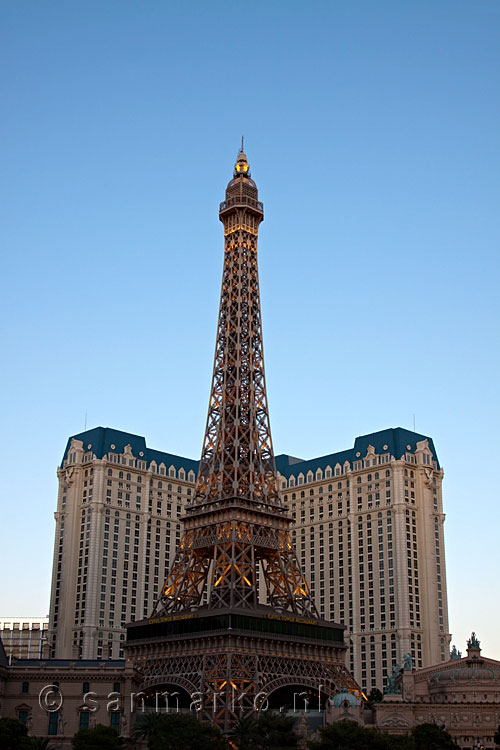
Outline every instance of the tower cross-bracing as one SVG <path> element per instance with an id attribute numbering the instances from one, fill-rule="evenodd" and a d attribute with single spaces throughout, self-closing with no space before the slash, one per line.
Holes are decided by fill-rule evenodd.
<path id="1" fill-rule="evenodd" d="M 263 207 L 244 152 L 240 151 L 218 215 L 224 226 L 224 262 L 212 384 L 205 434 L 195 493 L 184 518 L 184 533 L 167 579 L 150 620 L 128 625 L 128 654 L 143 672 L 146 689 L 170 683 L 197 695 L 200 715 L 228 730 L 240 711 L 257 711 L 272 692 L 292 684 L 327 693 L 357 687 L 342 663 L 345 649 L 342 626 L 320 620 L 288 532 L 292 521 L 280 496 L 272 445 L 264 369 L 257 253 L 258 228 L 263 218 Z M 267 601 L 259 602 L 259 582 L 263 581 Z"/>
<path id="2" fill-rule="evenodd" d="M 187 511 L 183 538 L 157 607 L 157 612 L 169 613 L 199 606 L 204 590 L 209 589 L 209 608 L 255 608 L 258 603 L 259 568 L 262 574 L 270 605 L 300 615 L 317 615 L 305 578 L 300 571 L 289 533 L 290 519 L 280 497 L 271 438 L 264 369 L 257 255 L 258 226 L 263 219 L 263 208 L 244 153 L 240 152 L 219 216 L 224 226 L 225 241 L 223 274 L 212 385 L 205 436 L 194 498 Z"/>

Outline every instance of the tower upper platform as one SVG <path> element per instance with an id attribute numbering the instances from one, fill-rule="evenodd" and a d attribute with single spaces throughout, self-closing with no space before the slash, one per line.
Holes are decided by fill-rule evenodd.
<path id="1" fill-rule="evenodd" d="M 226 224 L 227 217 L 239 210 L 244 209 L 257 216 L 261 222 L 263 219 L 263 204 L 258 199 L 258 190 L 255 182 L 251 177 L 250 169 L 246 155 L 243 150 L 240 150 L 234 168 L 233 177 L 229 182 L 226 189 L 225 201 L 220 203 L 219 217 L 222 222 Z"/>

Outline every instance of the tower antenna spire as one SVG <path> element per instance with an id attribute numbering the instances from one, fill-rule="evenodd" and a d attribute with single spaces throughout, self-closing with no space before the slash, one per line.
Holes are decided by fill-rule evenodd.
<path id="1" fill-rule="evenodd" d="M 243 152 L 244 152 L 244 137 L 242 134 L 241 139 L 241 147 L 240 151 Z"/>

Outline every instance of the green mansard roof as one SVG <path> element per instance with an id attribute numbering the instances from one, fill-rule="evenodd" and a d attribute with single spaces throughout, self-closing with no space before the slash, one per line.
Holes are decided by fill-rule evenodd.
<path id="1" fill-rule="evenodd" d="M 157 464 L 164 463 L 167 469 L 173 465 L 177 472 L 182 467 L 186 473 L 192 470 L 196 476 L 198 469 L 198 461 L 172 454 L 148 448 L 144 437 L 110 428 L 97 427 L 69 437 L 63 457 L 62 465 L 66 459 L 73 439 L 83 442 L 84 451 L 90 450 L 99 459 L 109 453 L 122 454 L 126 445 L 130 445 L 134 457 L 145 461 L 148 466 L 154 460 Z"/>
<path id="2" fill-rule="evenodd" d="M 435 462 L 440 467 L 432 438 L 399 427 L 384 430 L 357 437 L 352 448 L 313 459 L 304 460 L 285 454 L 276 455 L 276 467 L 282 476 L 287 477 L 301 473 L 305 475 L 311 470 L 314 474 L 318 468 L 324 471 L 329 465 L 332 471 L 337 463 L 342 466 L 347 460 L 352 467 L 353 462 L 365 458 L 369 446 L 373 446 L 376 454 L 389 454 L 399 459 L 407 452 L 415 452 L 417 442 L 427 440 Z M 62 462 L 66 460 L 73 439 L 82 441 L 84 450 L 89 450 L 99 459 L 109 453 L 122 454 L 126 445 L 130 445 L 134 458 L 141 458 L 148 465 L 152 460 L 158 464 L 164 463 L 167 468 L 174 466 L 177 472 L 182 467 L 187 474 L 191 470 L 197 475 L 199 462 L 188 458 L 148 448 L 144 437 L 106 427 L 97 427 L 72 436 L 68 440 Z"/>
<path id="3" fill-rule="evenodd" d="M 440 467 L 432 438 L 399 427 L 388 429 L 362 436 L 356 437 L 353 448 L 319 457 L 307 460 L 302 460 L 283 454 L 276 456 L 276 467 L 282 476 L 287 477 L 301 473 L 305 476 L 310 470 L 314 474 L 318 468 L 324 470 L 329 466 L 333 470 L 337 463 L 342 466 L 346 460 L 352 466 L 353 462 L 360 460 L 366 457 L 368 447 L 373 446 L 376 454 L 383 454 L 388 453 L 398 460 L 406 453 L 416 451 L 416 443 L 427 439 L 429 448 L 433 455 L 433 459 Z"/>

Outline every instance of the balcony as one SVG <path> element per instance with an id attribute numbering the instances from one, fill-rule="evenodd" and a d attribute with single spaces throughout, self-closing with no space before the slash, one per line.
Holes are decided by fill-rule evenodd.
<path id="1" fill-rule="evenodd" d="M 256 200 L 252 198 L 244 196 L 238 196 L 222 202 L 220 202 L 219 213 L 221 213 L 232 207 L 236 206 L 240 206 L 252 208 L 259 212 L 259 213 L 263 213 L 263 203 Z"/>

